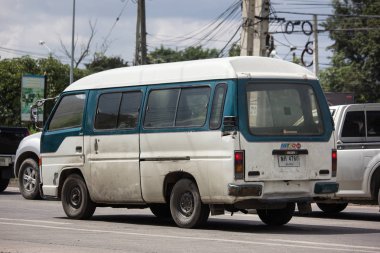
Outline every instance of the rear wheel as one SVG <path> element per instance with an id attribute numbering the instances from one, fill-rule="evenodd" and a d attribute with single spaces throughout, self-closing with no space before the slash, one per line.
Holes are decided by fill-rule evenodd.
<path id="1" fill-rule="evenodd" d="M 8 186 L 10 179 L 0 179 L 0 192 L 3 192 Z"/>
<path id="2" fill-rule="evenodd" d="M 265 224 L 273 226 L 280 226 L 288 223 L 291 219 L 294 213 L 295 207 L 295 203 L 287 203 L 286 207 L 281 209 L 257 209 L 257 213 L 259 217 Z"/>
<path id="3" fill-rule="evenodd" d="M 78 219 L 87 219 L 91 217 L 95 211 L 96 207 L 90 198 L 87 187 L 83 179 L 80 175 L 76 174 L 71 174 L 65 181 L 62 190 L 61 198 L 64 211 L 69 218 Z"/>
<path id="4" fill-rule="evenodd" d="M 317 203 L 317 205 L 323 212 L 331 214 L 335 214 L 340 212 L 344 210 L 347 207 L 348 203 Z"/>
<path id="5" fill-rule="evenodd" d="M 209 206 L 202 203 L 197 185 L 193 181 L 189 179 L 181 179 L 175 184 L 171 193 L 170 200 L 170 209 L 172 217 L 175 222 L 179 227 L 186 228 L 192 228 L 197 227 L 203 225 L 207 221 L 210 211 Z"/>
<path id="6" fill-rule="evenodd" d="M 19 188 L 22 195 L 25 199 L 40 199 L 39 185 L 40 181 L 38 166 L 37 162 L 34 159 L 30 158 L 25 160 L 24 160 L 20 167 L 19 178 Z"/>
<path id="7" fill-rule="evenodd" d="M 149 207 L 151 211 L 156 217 L 161 218 L 169 218 L 171 217 L 170 206 L 167 204 L 152 204 L 154 205 L 150 205 Z"/>

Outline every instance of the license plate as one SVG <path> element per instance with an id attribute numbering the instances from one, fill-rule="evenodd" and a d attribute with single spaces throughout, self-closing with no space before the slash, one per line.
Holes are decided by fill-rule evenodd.
<path id="1" fill-rule="evenodd" d="M 11 164 L 11 159 L 8 157 L 0 157 L 0 166 L 9 166 L 10 162 Z"/>
<path id="2" fill-rule="evenodd" d="M 279 167 L 300 167 L 300 160 L 299 155 L 279 155 L 278 158 L 278 163 Z"/>

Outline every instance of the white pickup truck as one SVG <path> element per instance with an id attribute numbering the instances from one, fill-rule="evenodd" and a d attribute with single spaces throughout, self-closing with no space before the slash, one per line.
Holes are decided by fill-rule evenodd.
<path id="1" fill-rule="evenodd" d="M 318 207 L 326 213 L 337 213 L 345 209 L 349 202 L 356 202 L 367 201 L 380 204 L 380 103 L 374 103 L 372 104 L 355 104 L 334 106 L 330 107 L 336 128 L 338 164 L 337 165 L 337 177 L 336 179 L 339 184 L 339 190 L 332 199 L 322 202 L 317 202 Z"/>

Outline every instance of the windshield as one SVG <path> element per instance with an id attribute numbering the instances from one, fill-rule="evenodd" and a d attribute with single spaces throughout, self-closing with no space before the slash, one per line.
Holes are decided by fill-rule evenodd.
<path id="1" fill-rule="evenodd" d="M 265 84 L 248 84 L 247 89 L 247 104 L 249 128 L 252 135 L 277 135 L 322 135 L 324 131 L 317 99 L 311 86 L 305 84 L 267 83 Z"/>

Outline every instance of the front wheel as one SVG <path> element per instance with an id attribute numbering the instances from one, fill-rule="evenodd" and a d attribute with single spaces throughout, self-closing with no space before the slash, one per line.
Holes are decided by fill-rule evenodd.
<path id="1" fill-rule="evenodd" d="M 175 222 L 179 227 L 186 228 L 192 228 L 197 227 L 203 225 L 207 221 L 210 211 L 209 206 L 202 203 L 197 185 L 193 181 L 189 179 L 181 179 L 175 184 L 171 193 L 170 200 L 170 209 L 172 217 Z"/>
<path id="2" fill-rule="evenodd" d="M 257 213 L 259 217 L 265 224 L 273 226 L 280 226 L 288 223 L 291 219 L 294 214 L 295 207 L 295 203 L 287 203 L 286 207 L 281 209 L 257 209 Z"/>
<path id="3" fill-rule="evenodd" d="M 19 178 L 19 188 L 22 195 L 25 199 L 29 199 L 33 200 L 36 199 L 40 199 L 39 185 L 40 181 L 38 166 L 37 162 L 34 159 L 30 158 L 23 161 L 20 167 Z"/>
<path id="4" fill-rule="evenodd" d="M 76 174 L 71 174 L 65 181 L 62 190 L 61 197 L 63 208 L 66 214 L 69 218 L 78 219 L 88 219 L 92 216 L 95 211 L 96 207 L 90 198 L 87 187 L 83 179 L 80 175 Z"/>
<path id="5" fill-rule="evenodd" d="M 0 192 L 3 192 L 8 186 L 10 179 L 0 179 Z"/>
<path id="6" fill-rule="evenodd" d="M 317 203 L 317 206 L 324 212 L 330 214 L 336 214 L 342 211 L 347 207 L 348 203 Z"/>

